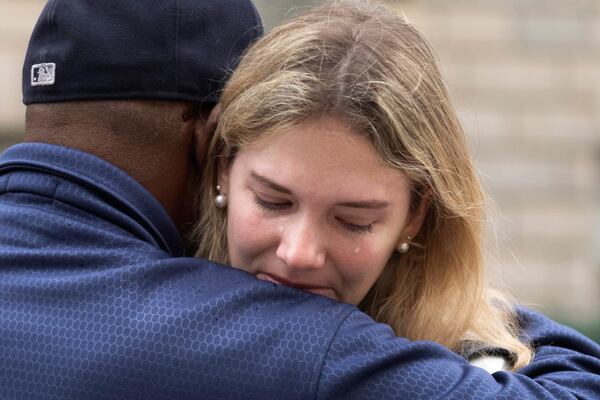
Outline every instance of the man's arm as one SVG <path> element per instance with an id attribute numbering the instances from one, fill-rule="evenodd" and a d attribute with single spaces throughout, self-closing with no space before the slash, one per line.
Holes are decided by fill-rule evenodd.
<path id="1" fill-rule="evenodd" d="M 322 369 L 315 399 L 328 399 L 467 399 L 600 399 L 600 346 L 576 332 L 531 311 L 521 310 L 520 315 L 525 333 L 531 340 L 537 352 L 531 364 L 516 373 L 500 372 L 491 375 L 482 369 L 471 366 L 462 358 L 440 345 L 430 342 L 412 342 L 395 336 L 389 327 L 379 324 L 373 324 L 372 320 L 360 312 L 351 313 L 341 326 L 330 346 Z"/>

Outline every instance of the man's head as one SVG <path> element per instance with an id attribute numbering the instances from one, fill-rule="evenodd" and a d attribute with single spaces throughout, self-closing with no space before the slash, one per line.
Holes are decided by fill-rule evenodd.
<path id="1" fill-rule="evenodd" d="M 260 18 L 251 0 L 71 0 L 67 1 L 49 0 L 32 34 L 23 69 L 23 102 L 28 106 L 26 140 L 58 144 L 81 149 L 97 155 L 120 167 L 144 185 L 165 207 L 181 230 L 190 217 L 182 208 L 190 204 L 190 182 L 196 181 L 206 142 L 214 127 L 215 113 L 211 113 L 226 78 L 247 46 L 263 32 Z"/>
<path id="2" fill-rule="evenodd" d="M 70 0 L 49 0 L 38 21 L 31 38 L 23 70 L 23 100 L 25 104 L 86 100 L 115 99 L 157 99 L 187 101 L 197 103 L 216 103 L 224 79 L 246 47 L 263 32 L 260 17 L 250 0 Z"/>

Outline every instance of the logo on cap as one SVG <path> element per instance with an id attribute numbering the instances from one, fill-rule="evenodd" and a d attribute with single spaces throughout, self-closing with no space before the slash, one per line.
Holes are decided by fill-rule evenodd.
<path id="1" fill-rule="evenodd" d="M 55 81 L 55 73 L 56 67 L 55 63 L 40 63 L 32 66 L 31 73 L 31 86 L 54 85 Z"/>

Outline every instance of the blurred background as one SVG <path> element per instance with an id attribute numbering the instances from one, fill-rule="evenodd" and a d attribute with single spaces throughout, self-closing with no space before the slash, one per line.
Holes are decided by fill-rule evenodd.
<path id="1" fill-rule="evenodd" d="M 385 2 L 406 16 L 430 41 L 436 50 L 453 99 L 463 123 L 484 184 L 495 205 L 490 239 L 496 249 L 492 263 L 492 275 L 521 302 L 575 327 L 600 342 L 600 0 L 394 0 Z M 21 69 L 29 35 L 45 0 L 0 0 L 0 150 L 22 139 L 25 107 L 21 104 Z M 256 0 L 267 28 L 320 2 L 315 0 Z"/>

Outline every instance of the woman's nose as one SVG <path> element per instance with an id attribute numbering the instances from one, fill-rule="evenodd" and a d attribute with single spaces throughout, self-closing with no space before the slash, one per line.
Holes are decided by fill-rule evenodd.
<path id="1" fill-rule="evenodd" d="M 308 220 L 302 221 L 296 221 L 280 228 L 281 235 L 276 255 L 287 264 L 288 267 L 299 269 L 312 269 L 325 267 L 326 254 L 322 234 L 316 225 Z"/>

